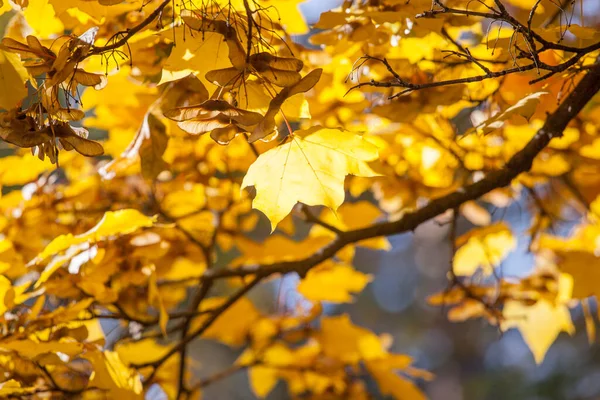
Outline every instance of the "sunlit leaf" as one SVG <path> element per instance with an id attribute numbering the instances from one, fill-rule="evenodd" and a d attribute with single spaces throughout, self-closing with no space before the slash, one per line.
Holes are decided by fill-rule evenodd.
<path id="1" fill-rule="evenodd" d="M 270 218 L 272 230 L 288 214 L 298 201 L 308 205 L 324 205 L 335 210 L 341 205 L 344 199 L 344 180 L 347 174 L 369 177 L 378 175 L 366 164 L 378 157 L 377 148 L 358 135 L 350 132 L 334 129 L 316 128 L 308 131 L 296 132 L 288 142 L 261 155 L 248 171 L 242 184 L 242 188 L 254 186 L 256 190 L 256 196 L 253 201 L 253 207 L 260 210 Z M 269 176 L 268 181 L 260 178 L 264 176 Z"/>
<path id="2" fill-rule="evenodd" d="M 328 263 L 310 270 L 298 286 L 298 291 L 309 300 L 318 301 L 326 301 L 338 303 L 352 301 L 351 293 L 356 293 L 362 291 L 367 284 L 372 278 L 368 275 L 362 273 L 355 270 L 349 266 L 340 264 Z"/>

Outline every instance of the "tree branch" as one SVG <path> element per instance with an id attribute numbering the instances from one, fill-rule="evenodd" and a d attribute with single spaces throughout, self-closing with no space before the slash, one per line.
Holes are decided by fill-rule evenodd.
<path id="1" fill-rule="evenodd" d="M 162 357 L 156 361 L 140 364 L 133 364 L 132 367 L 136 368 L 153 367 L 154 371 L 148 379 L 150 380 L 154 375 L 157 369 L 168 359 L 175 354 L 181 351 L 189 343 L 203 334 L 220 316 L 236 302 L 245 295 L 263 279 L 257 276 L 249 283 L 245 285 L 232 295 L 205 320 L 200 327 L 183 338 Z"/>
<path id="2" fill-rule="evenodd" d="M 116 41 L 109 45 L 97 47 L 93 47 L 87 56 L 98 55 L 106 52 L 115 50 L 126 44 L 129 39 L 140 31 L 148 25 L 155 19 L 160 15 L 164 8 L 168 5 L 171 0 L 164 0 L 149 16 L 136 26 L 123 32 L 115 34 L 114 38 L 118 35 L 124 35 L 122 38 Z"/>
<path id="3" fill-rule="evenodd" d="M 308 270 L 331 257 L 348 244 L 375 237 L 392 235 L 414 230 L 421 224 L 451 209 L 457 208 L 467 201 L 474 200 L 495 189 L 507 186 L 520 174 L 527 171 L 531 168 L 534 159 L 549 143 L 554 138 L 561 137 L 564 130 L 571 121 L 600 89 L 600 66 L 597 59 L 596 66 L 584 77 L 554 113 L 550 114 L 543 126 L 524 148 L 515 154 L 502 169 L 489 173 L 485 178 L 459 189 L 452 193 L 432 201 L 422 208 L 412 212 L 407 212 L 400 220 L 380 223 L 364 228 L 345 232 L 319 251 L 308 257 L 300 260 L 261 265 L 249 265 L 238 268 L 230 268 L 207 271 L 203 276 L 203 280 L 212 280 L 222 278 L 256 275 L 257 279 L 278 273 L 298 272 L 303 277 Z"/>
<path id="4" fill-rule="evenodd" d="M 526 26 L 511 15 L 500 0 L 494 0 L 497 9 L 489 7 L 490 12 L 477 12 L 466 9 L 457 9 L 448 7 L 439 0 L 433 0 L 432 7 L 436 5 L 440 9 L 432 9 L 417 15 L 416 18 L 434 18 L 440 14 L 450 14 L 481 17 L 510 25 L 514 31 L 509 45 L 509 49 L 514 46 L 519 53 L 517 57 L 513 55 L 513 67 L 497 71 L 493 71 L 486 67 L 484 63 L 472 56 L 469 50 L 453 39 L 446 30 L 442 29 L 441 34 L 460 50 L 458 52 L 448 51 L 460 58 L 464 58 L 476 65 L 483 70 L 484 74 L 462 78 L 416 84 L 404 80 L 391 67 L 387 60 L 369 56 L 361 57 L 365 60 L 372 59 L 382 62 L 395 79 L 387 81 L 372 81 L 359 83 L 348 90 L 348 92 L 366 86 L 385 88 L 404 88 L 404 90 L 390 96 L 389 99 L 393 99 L 407 93 L 419 90 L 444 86 L 477 82 L 489 79 L 499 78 L 511 74 L 534 70 L 540 75 L 543 69 L 543 74 L 537 78 L 531 80 L 528 84 L 534 84 L 549 78 L 572 67 L 587 54 L 600 49 L 600 42 L 581 48 L 569 46 L 546 40 L 531 28 L 532 20 L 540 1 L 536 1 L 532 8 Z M 560 50 L 573 54 L 568 60 L 557 65 L 551 65 L 540 60 L 539 54 L 546 50 Z M 523 38 L 528 49 L 522 49 L 513 42 L 513 38 L 520 34 Z M 531 61 L 531 63 L 520 67 L 516 62 L 517 58 L 523 58 Z"/>

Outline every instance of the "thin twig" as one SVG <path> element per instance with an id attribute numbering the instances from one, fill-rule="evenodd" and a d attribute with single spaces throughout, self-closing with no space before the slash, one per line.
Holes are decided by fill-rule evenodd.
<path id="1" fill-rule="evenodd" d="M 116 41 L 109 45 L 97 47 L 94 46 L 91 50 L 86 56 L 97 55 L 105 53 L 111 51 L 115 50 L 127 44 L 128 40 L 148 25 L 160 15 L 163 10 L 172 0 L 164 0 L 150 15 L 139 24 L 132 28 L 120 34 L 125 34 L 122 38 Z M 115 37 L 119 34 L 117 34 L 113 37 Z"/>

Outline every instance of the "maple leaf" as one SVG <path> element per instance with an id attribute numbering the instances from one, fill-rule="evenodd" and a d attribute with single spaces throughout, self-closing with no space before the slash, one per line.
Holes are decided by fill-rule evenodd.
<path id="1" fill-rule="evenodd" d="M 222 100 L 207 100 L 201 104 L 190 106 L 174 108 L 165 112 L 165 116 L 173 120 L 178 121 L 177 125 L 185 131 L 191 134 L 201 134 L 210 132 L 211 138 L 220 144 L 227 144 L 232 140 L 240 133 L 246 131 L 247 126 L 255 125 L 263 118 L 260 114 L 242 109 L 237 108 Z"/>
<path id="2" fill-rule="evenodd" d="M 229 67 L 231 64 L 228 57 L 228 45 L 222 41 L 222 36 L 216 33 L 211 32 L 195 34 L 191 39 L 185 35 L 186 26 L 180 26 L 172 29 L 168 28 L 161 34 L 161 38 L 174 44 L 169 56 L 164 63 L 162 75 L 159 84 L 169 82 L 183 78 L 192 73 L 198 77 L 206 86 L 209 82 L 205 77 L 206 73 L 211 70 Z"/>
<path id="3" fill-rule="evenodd" d="M 94 366 L 94 375 L 90 382 L 94 386 L 106 391 L 112 396 L 125 399 L 143 399 L 142 386 L 141 380 L 139 374 L 125 365 L 117 352 L 109 351 L 101 352 L 89 352 L 82 357 L 86 359 Z"/>
<path id="4" fill-rule="evenodd" d="M 339 264 L 330 261 L 315 268 L 311 269 L 299 284 L 297 290 L 306 298 L 313 301 L 327 301 L 337 303 L 348 302 L 352 301 L 352 297 L 350 293 L 357 293 L 363 290 L 366 285 L 372 280 L 371 276 L 355 270 L 351 266 Z"/>
<path id="5" fill-rule="evenodd" d="M 340 206 L 337 212 L 333 212 L 329 209 L 324 209 L 319 218 L 330 225 L 343 231 L 363 228 L 372 224 L 377 220 L 382 217 L 382 212 L 374 205 L 366 200 L 354 203 L 345 203 Z M 357 245 L 373 249 L 382 250 L 391 250 L 391 245 L 387 238 L 374 238 L 358 242 Z M 310 236 L 325 236 L 334 237 L 335 233 L 325 227 L 318 225 L 314 225 L 311 229 Z"/>
<path id="6" fill-rule="evenodd" d="M 169 138 L 166 133 L 166 127 L 162 121 L 152 113 L 147 113 L 137 133 L 129 145 L 119 157 L 103 167 L 99 172 L 107 179 L 113 179 L 120 171 L 124 170 L 139 160 L 143 177 L 147 179 L 154 179 L 163 171 L 168 169 L 168 164 L 163 160 L 163 155 L 167 147 Z"/>
<path id="7" fill-rule="evenodd" d="M 571 296 L 573 281 L 568 275 L 562 273 L 558 280 L 559 290 L 556 303 L 541 299 L 533 305 L 525 305 L 521 302 L 515 301 L 508 301 L 503 312 L 505 320 L 501 325 L 503 329 L 517 328 L 532 352 L 535 362 L 539 364 L 543 361 L 548 350 L 559 334 L 564 331 L 572 335 L 575 330 L 569 311 L 565 303 Z"/>
<path id="8" fill-rule="evenodd" d="M 24 397 L 29 396 L 36 391 L 36 387 L 22 387 L 20 382 L 13 379 L 10 379 L 0 384 L 0 395 L 7 397 L 5 398 L 16 397 L 20 397 L 20 398 Z"/>
<path id="9" fill-rule="evenodd" d="M 600 276 L 600 258 L 592 253 L 581 251 L 561 251 L 557 253 L 557 265 L 561 271 L 570 275 L 573 279 L 573 289 L 572 298 L 583 300 L 593 295 L 600 299 L 600 287 L 598 279 Z"/>
<path id="10" fill-rule="evenodd" d="M 507 120 L 515 115 L 519 115 L 528 120 L 533 116 L 540 101 L 541 96 L 548 94 L 548 92 L 543 91 L 541 92 L 537 92 L 526 96 L 513 105 L 509 107 L 505 110 L 484 121 L 473 129 L 484 134 L 487 134 L 503 126 Z"/>
<path id="11" fill-rule="evenodd" d="M 26 155 L 24 156 L 10 156 L 2 158 L 2 163 L 0 163 L 0 177 L 4 185 L 21 185 L 33 181 L 43 172 L 52 169 L 52 165 L 49 161 L 41 162 L 31 155 Z"/>
<path id="12" fill-rule="evenodd" d="M 12 54 L 0 49 L 0 108 L 10 109 L 17 105 L 27 94 L 25 82 L 28 78 L 28 73 L 21 63 L 18 56 L 16 54 Z"/>
<path id="13" fill-rule="evenodd" d="M 78 246 L 85 243 L 93 243 L 112 236 L 124 235 L 135 231 L 140 228 L 152 226 L 157 218 L 148 217 L 133 209 L 124 209 L 118 211 L 105 213 L 101 220 L 91 229 L 83 234 L 75 236 L 71 234 L 63 235 L 56 238 L 36 257 L 29 263 L 32 265 L 39 263 L 50 257 L 58 257 L 59 262 L 49 263 L 40 276 L 35 285 L 38 286 L 45 282 L 62 264 L 65 260 L 60 258 L 59 255 L 73 246 Z"/>
<path id="14" fill-rule="evenodd" d="M 251 143 L 263 138 L 271 133 L 276 128 L 275 123 L 275 118 L 277 114 L 281 109 L 285 101 L 289 98 L 298 94 L 309 91 L 311 89 L 318 83 L 322 73 L 322 69 L 315 69 L 297 82 L 283 89 L 270 101 L 267 112 L 265 114 L 262 120 L 254 130 L 248 140 Z"/>
<path id="15" fill-rule="evenodd" d="M 453 270 L 456 275 L 472 275 L 480 266 L 486 275 L 492 274 L 494 267 L 498 265 L 516 246 L 516 241 L 507 225 L 503 223 L 498 223 L 487 227 L 473 230 L 461 237 L 457 239 L 459 247 L 453 259 Z"/>
<path id="16" fill-rule="evenodd" d="M 393 370 L 399 367 L 402 368 L 406 365 L 404 360 L 401 360 L 399 364 L 391 363 L 387 360 L 380 360 L 376 361 L 369 361 L 365 363 L 368 370 L 378 383 L 379 389 L 382 394 L 389 395 L 398 400 L 426 400 L 425 394 L 410 380 L 400 375 Z"/>
<path id="17" fill-rule="evenodd" d="M 261 315 L 252 302 L 247 298 L 241 299 L 219 317 L 219 319 L 205 332 L 204 337 L 216 339 L 231 346 L 239 346 L 244 343 L 247 335 L 252 327 L 259 319 Z M 217 307 L 222 304 L 225 299 L 221 298 L 213 297 L 202 302 L 201 307 L 198 311 L 201 311 Z M 200 326 L 203 321 L 203 317 L 195 321 L 194 326 Z"/>
<path id="18" fill-rule="evenodd" d="M 386 356 L 386 352 L 380 339 L 373 333 L 366 329 L 353 325 L 348 315 L 344 315 L 332 317 L 326 317 L 321 320 L 321 331 L 319 332 L 318 339 L 326 355 L 333 358 L 349 364 L 355 364 L 363 360 L 374 360 L 382 358 Z"/>
<path id="19" fill-rule="evenodd" d="M 344 180 L 347 175 L 373 177 L 379 175 L 368 166 L 367 162 L 376 160 L 378 156 L 377 148 L 359 135 L 344 130 L 316 127 L 306 131 L 297 131 L 288 142 L 264 153 L 251 165 L 242 183 L 242 189 L 253 185 L 257 194 L 253 200 L 253 207 L 263 212 L 270 219 L 272 232 L 277 225 L 291 210 L 298 201 L 308 205 L 324 205 L 335 210 L 344 202 Z"/>
<path id="20" fill-rule="evenodd" d="M 49 37 L 54 34 L 62 33 L 64 29 L 63 23 L 57 18 L 53 7 L 48 0 L 30 0 L 24 12 L 24 15 L 28 23 L 40 37 Z"/>

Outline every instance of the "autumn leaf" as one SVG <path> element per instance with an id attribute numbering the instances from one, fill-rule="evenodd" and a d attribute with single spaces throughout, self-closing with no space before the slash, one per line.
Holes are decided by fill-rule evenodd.
<path id="1" fill-rule="evenodd" d="M 480 266 L 486 275 L 492 274 L 493 270 L 516 246 L 516 241 L 507 225 L 503 223 L 499 223 L 485 228 L 476 229 L 463 236 L 458 239 L 458 243 L 459 247 L 453 259 L 453 270 L 456 275 L 472 275 Z"/>
<path id="2" fill-rule="evenodd" d="M 252 164 L 243 180 L 242 188 L 253 186 L 256 190 L 256 196 L 253 201 L 253 207 L 261 211 L 270 219 L 272 232 L 277 225 L 291 210 L 298 201 L 308 205 L 324 205 L 335 210 L 341 205 L 344 199 L 344 180 L 347 175 L 370 177 L 378 175 L 368 166 L 367 162 L 375 160 L 378 156 L 377 148 L 358 135 L 347 131 L 317 127 L 307 131 L 297 131 L 287 143 L 270 150 L 260 155 L 256 162 Z"/>
<path id="3" fill-rule="evenodd" d="M 0 275 L 0 312 L 5 312 L 12 306 L 11 302 L 11 298 L 14 298 L 15 294 L 14 291 L 13 286 L 9 279 L 2 275 Z"/>
<path id="4" fill-rule="evenodd" d="M 504 310 L 505 320 L 502 324 L 503 329 L 517 328 L 520 332 L 528 346 L 531 350 L 534 357 L 535 363 L 541 364 L 548 350 L 560 333 L 564 331 L 572 335 L 575 330 L 569 311 L 565 303 L 570 297 L 573 283 L 572 279 L 568 275 L 562 274 L 559 278 L 559 291 L 556 305 L 546 300 L 539 300 L 535 305 L 525 305 L 517 301 L 508 301 Z"/>
<path id="5" fill-rule="evenodd" d="M 205 78 L 206 73 L 211 70 L 228 67 L 231 65 L 228 56 L 228 45 L 222 41 L 222 36 L 216 33 L 210 32 L 203 34 L 195 35 L 191 38 L 187 38 L 184 30 L 189 29 L 184 26 L 180 26 L 173 29 L 167 29 L 161 34 L 161 38 L 175 44 L 164 64 L 160 84 L 180 79 L 185 77 L 192 73 L 198 77 L 205 85 L 209 86 L 209 82 Z"/>
<path id="6" fill-rule="evenodd" d="M 141 164 L 142 175 L 147 179 L 154 179 L 163 171 L 168 169 L 168 164 L 163 160 L 163 155 L 167 147 L 169 138 L 166 133 L 166 127 L 162 121 L 152 113 L 147 113 L 135 137 L 122 154 L 115 160 L 103 167 L 101 172 L 106 179 L 110 179 L 117 175 L 119 171 L 125 169 L 139 159 Z"/>
<path id="7" fill-rule="evenodd" d="M 318 339 L 321 344 L 326 355 L 349 364 L 355 364 L 362 360 L 366 360 L 377 359 L 385 356 L 386 352 L 379 338 L 374 334 L 366 329 L 353 325 L 348 315 L 344 315 L 336 317 L 327 317 L 322 319 L 322 325 L 320 334 Z"/>
<path id="8" fill-rule="evenodd" d="M 596 278 L 600 276 L 600 258 L 594 254 L 583 251 L 561 251 L 557 253 L 557 265 L 560 271 L 570 275 L 573 279 L 572 298 L 583 300 L 591 296 L 600 296 L 600 287 Z"/>
<path id="9" fill-rule="evenodd" d="M 43 172 L 52 169 L 52 165 L 49 161 L 42 162 L 32 155 L 28 155 L 24 156 L 12 156 L 4 157 L 0 166 L 0 176 L 3 185 L 21 185 L 35 180 Z"/>
<path id="10" fill-rule="evenodd" d="M 167 332 L 168 314 L 166 309 L 158 287 L 157 282 L 156 273 L 152 273 L 150 277 L 149 287 L 148 294 L 148 300 L 150 303 L 155 305 L 159 312 L 159 326 L 164 337 L 167 337 Z"/>
<path id="11" fill-rule="evenodd" d="M 507 120 L 516 115 L 519 115 L 528 120 L 533 116 L 540 101 L 541 96 L 548 94 L 548 92 L 543 91 L 541 92 L 536 92 L 524 97 L 515 104 L 502 111 L 478 125 L 475 129 L 483 134 L 487 134 L 503 126 Z"/>
<path id="12" fill-rule="evenodd" d="M 21 397 L 30 395 L 36 391 L 36 387 L 22 387 L 20 383 L 14 379 L 10 379 L 0 384 L 0 395 L 4 396 L 8 398 L 16 396 Z"/>
<path id="13" fill-rule="evenodd" d="M 108 392 L 112 396 L 125 399 L 143 399 L 142 389 L 142 385 L 140 377 L 135 371 L 128 368 L 123 362 L 117 352 L 108 351 L 96 352 L 88 353 L 83 357 L 91 363 L 94 368 L 94 375 L 90 382 L 93 385 Z"/>
<path id="14" fill-rule="evenodd" d="M 318 82 L 322 73 L 322 69 L 317 69 L 312 71 L 296 83 L 283 89 L 270 101 L 268 109 L 263 118 L 247 140 L 252 143 L 272 133 L 276 128 L 275 123 L 275 118 L 277 114 L 281 109 L 285 101 L 289 98 L 295 95 L 306 92 L 313 88 Z"/>
<path id="15" fill-rule="evenodd" d="M 148 217 L 133 209 L 124 209 L 118 211 L 105 213 L 101 220 L 90 230 L 80 235 L 75 235 L 69 234 L 60 236 L 56 238 L 46 246 L 46 248 L 31 261 L 30 265 L 38 264 L 50 257 L 56 256 L 73 246 L 78 246 L 84 243 L 93 243 L 113 236 L 124 235 L 131 233 L 141 228 L 152 226 L 157 218 Z M 58 258 L 59 262 L 49 263 L 40 276 L 36 283 L 36 287 L 45 282 L 56 270 L 62 266 L 62 260 Z"/>
<path id="16" fill-rule="evenodd" d="M 359 293 L 372 279 L 372 277 L 355 270 L 350 266 L 329 262 L 312 269 L 311 269 L 298 285 L 298 291 L 305 297 L 310 300 L 317 301 L 327 301 L 337 303 L 348 302 L 352 301 L 351 293 Z"/>
<path id="17" fill-rule="evenodd" d="M 25 67 L 21 63 L 18 56 L 7 52 L 3 50 L 0 50 L 0 108 L 10 109 L 17 105 L 27 94 L 25 82 L 28 78 L 28 73 Z"/>
<path id="18" fill-rule="evenodd" d="M 242 344 L 253 325 L 257 322 L 261 315 L 251 301 L 247 298 L 243 298 L 222 314 L 218 320 L 205 332 L 204 337 L 215 339 L 232 346 L 238 346 Z M 214 297 L 203 302 L 199 311 L 206 310 L 217 307 L 222 304 L 225 299 Z M 194 326 L 198 326 L 202 324 L 203 318 L 196 320 Z"/>
<path id="19" fill-rule="evenodd" d="M 426 398 L 424 393 L 411 381 L 393 370 L 393 366 L 389 367 L 385 361 L 366 362 L 368 370 L 377 382 L 381 392 L 386 395 L 390 395 L 397 400 L 425 400 Z"/>
<path id="20" fill-rule="evenodd" d="M 343 231 L 359 229 L 371 225 L 383 216 L 382 212 L 374 205 L 366 200 L 354 203 L 343 203 L 335 213 L 329 209 L 324 209 L 319 217 L 320 220 L 330 225 Z M 358 242 L 357 245 L 373 249 L 382 250 L 390 250 L 391 246 L 387 238 L 373 238 L 368 240 Z M 324 227 L 319 225 L 314 225 L 311 229 L 310 236 L 325 236 L 334 237 L 335 233 Z"/>
<path id="21" fill-rule="evenodd" d="M 0 351 L 14 351 L 24 357 L 32 359 L 37 357 L 42 354 L 55 352 L 60 352 L 72 357 L 81 353 L 84 349 L 83 344 L 76 341 L 66 342 L 59 342 L 55 341 L 47 342 L 37 342 L 28 339 L 26 340 L 20 340 L 3 343 L 0 347 Z"/>
<path id="22" fill-rule="evenodd" d="M 63 31 L 64 27 L 61 21 L 57 18 L 53 7 L 48 0 L 30 0 L 27 5 L 24 12 L 24 16 L 28 23 L 39 36 L 46 38 Z"/>

